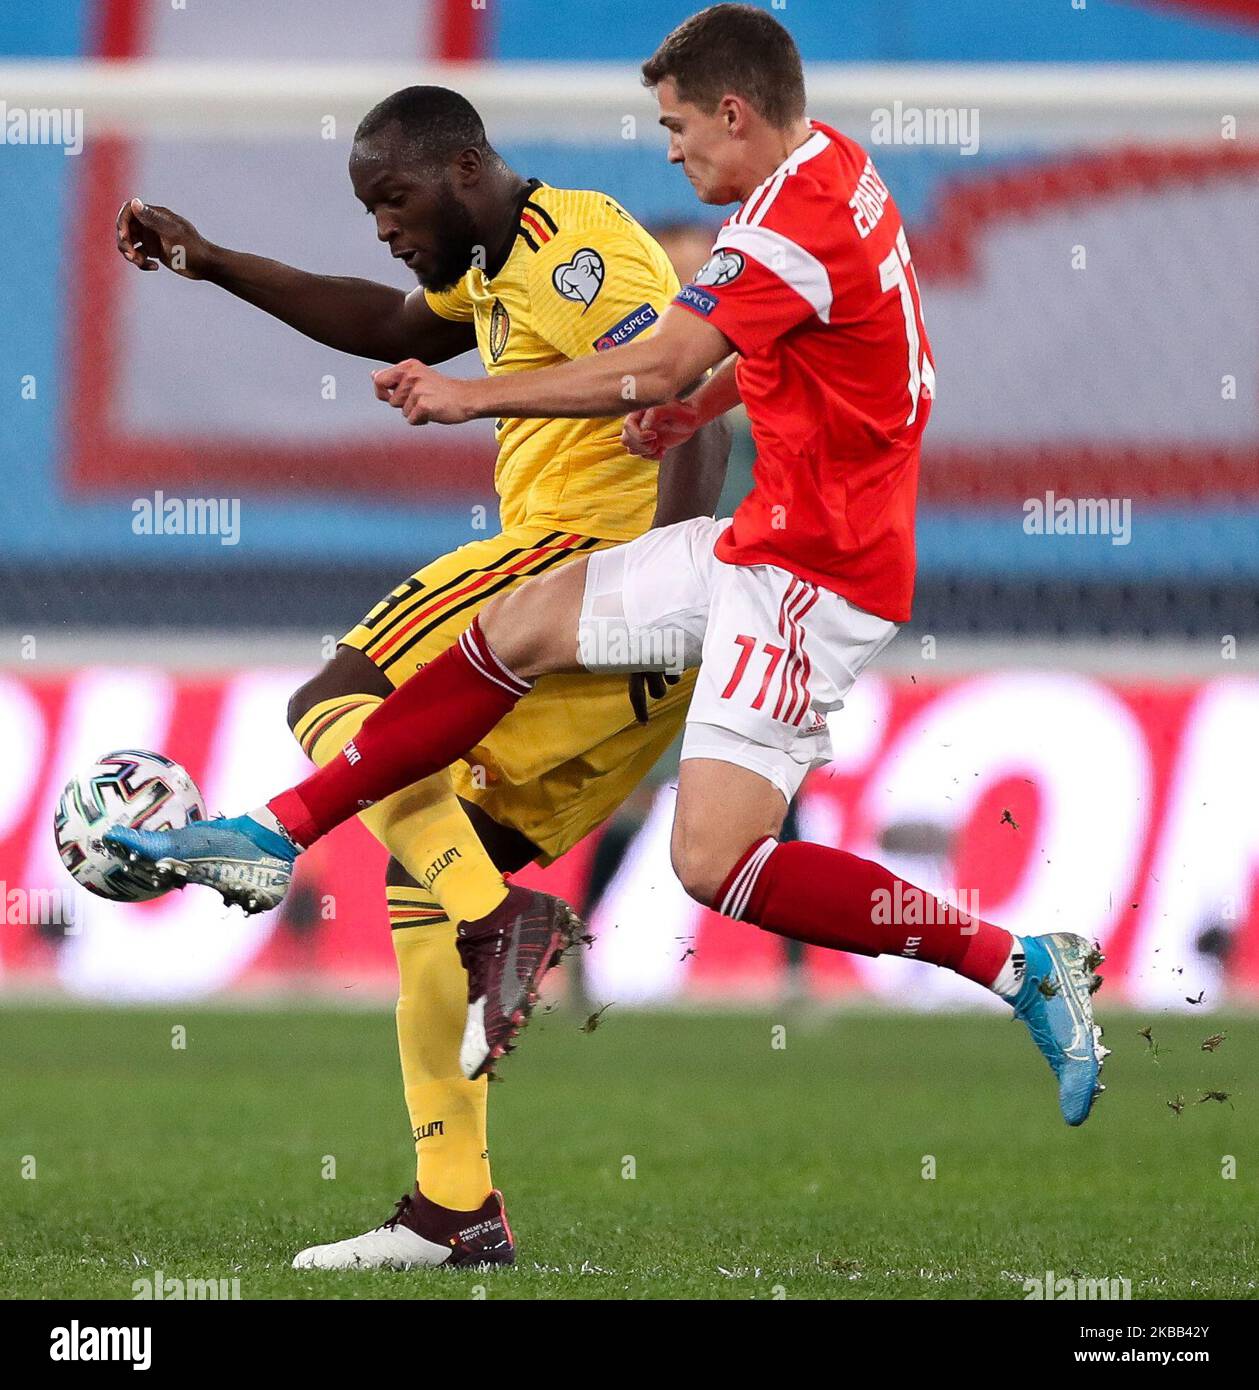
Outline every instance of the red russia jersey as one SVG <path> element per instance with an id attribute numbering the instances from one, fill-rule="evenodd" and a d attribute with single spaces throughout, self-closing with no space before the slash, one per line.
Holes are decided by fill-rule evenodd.
<path id="1" fill-rule="evenodd" d="M 867 154 L 853 140 L 814 121 L 812 134 L 746 201 L 717 235 L 712 258 L 674 301 L 716 325 L 740 353 L 736 376 L 757 448 L 752 488 L 715 548 L 720 560 L 741 564 L 772 564 L 841 594 L 858 607 L 894 622 L 910 618 L 915 565 L 914 520 L 920 441 L 934 393 L 934 369 L 921 312 L 917 282 L 899 213 Z"/>

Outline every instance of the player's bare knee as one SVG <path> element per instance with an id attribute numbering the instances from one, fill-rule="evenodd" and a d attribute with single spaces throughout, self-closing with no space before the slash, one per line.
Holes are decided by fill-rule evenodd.
<path id="1" fill-rule="evenodd" d="M 481 630 L 494 654 L 515 674 L 528 681 L 549 673 L 580 670 L 576 657 L 578 625 L 584 588 L 585 561 L 577 561 L 543 577 L 536 578 L 492 599 L 481 612 L 479 619 Z"/>
<path id="2" fill-rule="evenodd" d="M 713 906 L 718 899 L 721 887 L 727 877 L 728 869 L 715 859 L 696 857 L 688 857 L 677 870 L 679 879 L 689 896 L 705 906 Z"/>
<path id="3" fill-rule="evenodd" d="M 531 668 L 537 656 L 538 635 L 530 629 L 530 605 L 524 591 L 527 586 L 495 597 L 482 609 L 478 619 L 481 631 L 494 655 L 515 674 L 526 680 L 532 678 Z"/>
<path id="4" fill-rule="evenodd" d="M 731 865 L 724 864 L 721 854 L 714 847 L 675 833 L 671 846 L 671 857 L 675 874 L 689 896 L 708 907 L 714 904 Z"/>

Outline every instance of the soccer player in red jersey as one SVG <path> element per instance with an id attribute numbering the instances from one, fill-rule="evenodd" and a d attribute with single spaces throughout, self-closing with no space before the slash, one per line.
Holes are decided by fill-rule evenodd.
<path id="1" fill-rule="evenodd" d="M 156 837 L 117 831 L 116 848 L 224 891 L 239 875 L 272 875 L 256 902 L 281 895 L 295 854 L 358 809 L 459 759 L 547 672 L 700 668 L 683 747 L 672 849 L 674 868 L 690 894 L 726 915 L 803 942 L 870 955 L 900 954 L 949 968 L 1008 999 L 1056 1074 L 1063 1118 L 1082 1124 L 1097 1093 L 1103 1055 L 1090 1004 L 1101 954 L 1078 934 L 1020 937 L 944 905 L 876 864 L 835 848 L 777 839 L 787 808 L 809 769 L 828 760 L 827 721 L 861 672 L 910 617 L 914 572 L 914 511 L 920 444 L 934 395 L 935 374 L 909 245 L 896 206 L 866 153 L 851 139 L 807 116 L 801 59 L 789 34 L 764 10 L 724 3 L 702 11 L 670 34 L 643 69 L 670 135 L 669 160 L 681 164 L 703 203 L 740 205 L 719 233 L 709 262 L 679 294 L 653 337 L 560 366 L 479 381 L 452 380 L 413 360 L 376 373 L 376 392 L 415 424 L 498 417 L 618 415 L 632 401 L 624 438 L 634 451 L 654 458 L 742 400 L 758 447 L 752 490 L 729 522 L 703 518 L 660 529 L 525 584 L 487 605 L 459 642 L 382 703 L 340 757 L 251 815 Z M 460 940 L 469 979 L 469 1014 L 462 1059 L 468 1075 L 488 1069 L 510 1045 L 561 943 L 523 922 L 510 935 Z M 715 374 L 683 403 L 678 393 L 711 368 Z"/>

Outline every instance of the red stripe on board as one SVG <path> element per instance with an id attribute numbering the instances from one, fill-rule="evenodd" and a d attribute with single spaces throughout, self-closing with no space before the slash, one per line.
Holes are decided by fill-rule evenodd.
<path id="1" fill-rule="evenodd" d="M 122 263 L 109 231 L 125 197 L 130 193 L 130 163 L 126 144 L 115 137 L 102 137 L 89 142 L 71 173 L 71 196 L 66 205 L 74 210 L 68 235 L 76 271 L 66 291 L 72 389 L 68 392 L 65 421 L 67 482 L 71 491 L 79 490 L 80 478 L 94 485 L 103 477 L 95 445 L 109 435 L 112 403 L 116 393 L 117 363 L 122 354 L 113 336 L 118 332 L 118 284 L 114 262 Z"/>
<path id="2" fill-rule="evenodd" d="M 1103 496 L 1190 507 L 1212 504 L 1259 504 L 1259 470 L 1253 445 L 1169 446 L 1156 443 L 1123 446 L 1104 442 L 1009 446 L 986 442 L 972 446 L 932 444 L 929 434 L 923 445 L 918 497 L 920 504 L 966 506 L 1027 501 L 1051 491 L 1058 497 Z"/>
<path id="3" fill-rule="evenodd" d="M 1194 12 L 1194 17 L 1200 20 L 1232 20 L 1251 25 L 1259 25 L 1259 0 L 1145 0 L 1145 8 L 1164 9 L 1170 7 Z"/>
<path id="4" fill-rule="evenodd" d="M 494 443 L 418 442 L 404 437 L 400 443 L 249 443 L 208 436 L 132 436 L 119 432 L 111 420 L 91 414 L 89 398 L 107 402 L 105 371 L 99 359 L 76 350 L 76 379 L 90 384 L 74 408 L 65 466 L 67 486 L 80 498 L 161 488 L 168 496 L 206 495 L 207 488 L 277 498 L 285 495 L 351 497 L 368 504 L 376 499 L 432 504 L 435 495 L 445 502 L 480 501 L 493 496 Z M 79 302 L 99 301 L 100 295 L 84 293 Z M 93 381 L 94 372 L 105 379 Z"/>
<path id="5" fill-rule="evenodd" d="M 146 27 L 148 0 L 98 0 L 94 13 L 92 51 L 96 56 L 107 59 L 125 59 L 140 56 Z"/>
<path id="6" fill-rule="evenodd" d="M 1073 207 L 1128 194 L 1192 188 L 1214 178 L 1255 175 L 1259 170 L 1259 145 L 1239 145 L 1221 141 L 1215 146 L 1123 147 L 1050 156 L 1006 169 L 999 168 L 973 177 L 957 176 L 942 187 L 936 212 L 929 224 L 912 232 L 913 259 L 921 282 L 970 281 L 976 272 L 976 253 L 983 248 L 985 231 L 994 226 L 1024 221 L 1037 211 Z"/>
<path id="7" fill-rule="evenodd" d="M 488 6 L 474 7 L 473 0 L 430 0 L 436 9 L 437 33 L 437 57 L 444 61 L 474 61 L 485 57 L 489 52 L 488 17 Z"/>

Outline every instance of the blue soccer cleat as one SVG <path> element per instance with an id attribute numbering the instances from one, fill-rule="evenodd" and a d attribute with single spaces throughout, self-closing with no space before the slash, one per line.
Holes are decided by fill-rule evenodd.
<path id="1" fill-rule="evenodd" d="M 1104 958 L 1097 946 L 1078 934 L 1057 933 L 1019 938 L 1026 955 L 1024 983 L 1013 1001 L 1015 1017 L 1022 1021 L 1058 1079 L 1059 1104 L 1066 1123 L 1077 1127 L 1087 1119 L 1095 1099 L 1104 1089 L 1099 1080 L 1102 1063 L 1110 1051 L 1101 1045 L 1102 1028 L 1093 1022 L 1092 997 L 1102 982 L 1096 971 Z"/>
<path id="2" fill-rule="evenodd" d="M 183 828 L 164 831 L 144 831 L 120 824 L 105 832 L 101 841 L 103 848 L 141 874 L 150 876 L 154 887 L 181 888 L 190 883 L 204 885 L 217 891 L 226 903 L 239 905 L 248 914 L 271 910 L 280 904 L 288 889 L 299 850 L 294 844 L 247 815 L 191 823 Z"/>

